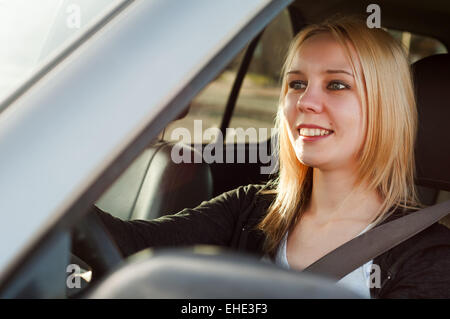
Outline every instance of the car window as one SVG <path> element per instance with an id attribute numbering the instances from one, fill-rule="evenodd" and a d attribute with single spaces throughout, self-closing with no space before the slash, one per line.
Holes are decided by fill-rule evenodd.
<path id="1" fill-rule="evenodd" d="M 180 141 L 180 137 L 176 133 L 176 128 L 185 128 L 189 130 L 192 141 L 186 141 L 187 144 L 194 143 L 211 143 L 213 137 L 203 136 L 202 132 L 209 128 L 219 128 L 224 114 L 227 101 L 238 71 L 248 46 L 246 46 L 227 66 L 226 68 L 193 99 L 190 105 L 188 114 L 184 117 L 169 124 L 164 131 L 160 139 L 176 142 Z M 195 134 L 195 132 L 200 132 L 200 134 Z"/>
<path id="2" fill-rule="evenodd" d="M 430 37 L 424 36 L 419 35 L 404 31 L 392 30 L 388 30 L 390 34 L 401 42 L 407 51 L 409 58 L 411 64 L 425 57 L 436 54 L 447 53 L 447 48 L 438 40 Z"/>
<path id="3" fill-rule="evenodd" d="M 229 127 L 235 130 L 227 130 L 226 143 L 243 142 L 236 138 L 238 131 L 242 129 L 246 133 L 242 136 L 250 143 L 266 140 L 271 134 L 277 109 L 281 83 L 280 74 L 287 50 L 293 35 L 292 27 L 290 21 L 289 13 L 285 9 L 265 30 L 256 48 L 250 65 L 242 86 L 240 92 Z M 261 129 L 266 129 L 267 134 L 262 133 Z"/>
<path id="4" fill-rule="evenodd" d="M 4 99 L 23 83 L 30 78 L 35 71 L 53 54 L 88 29 L 89 25 L 94 21 L 107 13 L 124 0 L 42 0 L 38 1 L 18 0 L 0 0 L 0 43 L 4 44 L 0 48 L 0 102 Z"/>
<path id="5" fill-rule="evenodd" d="M 146 148 L 108 189 L 97 201 L 96 205 L 100 208 L 116 217 L 126 220 L 132 219 L 133 213 L 139 204 L 138 199 L 144 186 L 145 181 L 149 180 L 149 162 L 154 161 L 154 154 L 164 145 L 166 141 L 173 142 L 182 142 L 188 144 L 193 144 L 210 143 L 215 136 L 208 137 L 202 133 L 209 128 L 219 128 L 223 117 L 227 101 L 238 71 L 248 46 L 248 44 L 227 66 L 224 70 L 193 99 L 189 106 L 188 113 L 180 119 L 171 122 L 159 135 L 159 141 L 152 144 L 152 147 Z M 179 129 L 188 129 L 190 141 L 186 141 L 184 137 L 178 135 Z"/>

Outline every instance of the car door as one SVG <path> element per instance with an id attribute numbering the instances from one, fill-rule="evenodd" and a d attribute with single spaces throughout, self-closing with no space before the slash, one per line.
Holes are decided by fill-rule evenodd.
<path id="1" fill-rule="evenodd" d="M 49 284 L 41 280 L 47 261 L 65 263 L 70 253 L 69 227 L 80 218 L 107 187 L 181 110 L 242 48 L 254 36 L 287 5 L 290 1 L 232 1 L 213 3 L 206 1 L 184 2 L 158 1 L 124 1 L 97 21 L 88 31 L 70 43 L 50 61 L 40 69 L 17 91 L 2 103 L 0 118 L 0 139 L 2 179 L 0 185 L 4 197 L 0 210 L 8 222 L 1 224 L 2 243 L 0 249 L 1 289 L 7 297 L 19 296 L 25 291 L 29 297 L 50 296 L 60 296 L 61 290 L 46 290 Z M 32 267 L 37 261 L 31 257 L 44 256 L 42 267 Z M 65 273 L 65 269 L 59 268 L 59 274 Z M 59 288 L 64 287 L 64 283 L 58 282 Z M 31 289 L 33 285 L 42 288 Z"/>

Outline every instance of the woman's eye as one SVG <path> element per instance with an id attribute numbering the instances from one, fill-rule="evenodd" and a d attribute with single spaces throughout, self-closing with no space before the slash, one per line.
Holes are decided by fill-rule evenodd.
<path id="1" fill-rule="evenodd" d="M 296 90 L 306 89 L 304 88 L 306 88 L 306 84 L 302 81 L 291 81 L 289 84 L 289 88 Z"/>
<path id="2" fill-rule="evenodd" d="M 341 90 L 350 88 L 349 86 L 343 83 L 339 82 L 331 82 L 328 86 L 327 88 L 331 90 Z"/>

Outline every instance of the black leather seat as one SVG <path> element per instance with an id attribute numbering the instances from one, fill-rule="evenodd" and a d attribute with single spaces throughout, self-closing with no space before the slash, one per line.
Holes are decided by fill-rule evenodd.
<path id="1" fill-rule="evenodd" d="M 419 190 L 422 199 L 425 204 L 430 205 L 435 204 L 438 199 L 439 191 L 450 191 L 450 101 L 449 97 L 450 87 L 450 54 L 440 54 L 424 58 L 413 64 L 413 72 L 416 91 L 417 105 L 419 117 L 417 142 L 415 151 L 417 176 L 416 183 L 423 187 Z"/>
<path id="2" fill-rule="evenodd" d="M 206 163 L 194 163 L 194 157 L 201 157 L 200 153 L 190 146 L 183 144 L 176 146 L 182 148 L 181 152 L 185 152 L 192 159 L 190 163 L 175 163 L 170 156 L 176 144 L 165 141 L 160 141 L 145 150 L 101 197 L 96 204 L 99 208 L 115 216 L 126 220 L 133 219 L 141 219 L 150 220 L 165 215 L 175 213 L 185 208 L 193 208 L 203 201 L 211 199 L 213 195 L 213 180 L 210 166 Z M 177 118 L 182 119 L 188 112 L 189 107 Z"/>

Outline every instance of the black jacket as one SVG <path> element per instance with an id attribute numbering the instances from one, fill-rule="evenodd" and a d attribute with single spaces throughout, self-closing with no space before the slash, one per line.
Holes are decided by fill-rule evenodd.
<path id="1" fill-rule="evenodd" d="M 96 213 L 100 218 L 124 255 L 127 256 L 149 247 L 180 246 L 200 244 L 217 245 L 262 256 L 264 239 L 263 233 L 255 228 L 258 223 L 265 215 L 274 195 L 262 195 L 259 191 L 265 186 L 261 185 L 248 185 L 225 193 L 192 209 L 185 209 L 175 215 L 165 216 L 152 221 L 135 220 L 131 221 L 124 221 L 114 217 L 95 208 Z M 381 288 L 370 288 L 372 298 L 450 298 L 450 230 L 444 226 L 437 223 L 374 259 L 373 263 L 380 266 L 381 274 Z M 386 222 L 402 216 L 403 212 L 395 212 Z"/>

